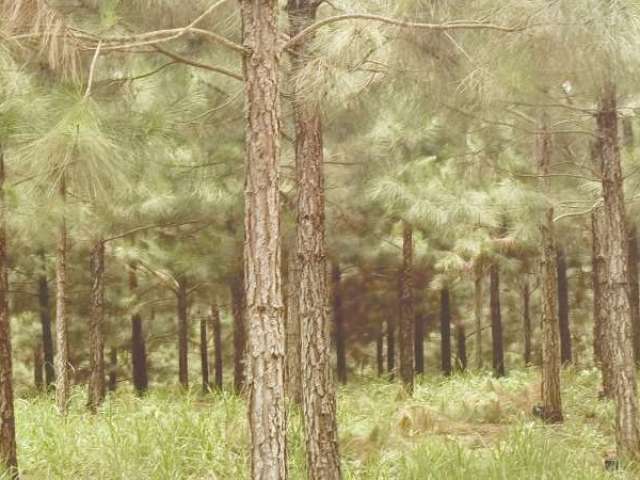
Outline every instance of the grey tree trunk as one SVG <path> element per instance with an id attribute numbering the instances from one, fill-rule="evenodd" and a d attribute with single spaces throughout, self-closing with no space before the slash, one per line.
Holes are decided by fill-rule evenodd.
<path id="1" fill-rule="evenodd" d="M 90 313 L 90 376 L 88 388 L 88 406 L 91 412 L 95 413 L 103 401 L 106 393 L 105 378 L 104 347 L 104 335 L 103 331 L 104 313 L 104 268 L 105 246 L 101 239 L 95 243 L 91 253 L 90 266 L 92 277 L 92 283 Z"/>

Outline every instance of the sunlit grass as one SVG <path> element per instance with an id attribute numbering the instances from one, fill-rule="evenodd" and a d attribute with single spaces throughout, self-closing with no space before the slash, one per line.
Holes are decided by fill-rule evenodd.
<path id="1" fill-rule="evenodd" d="M 624 479 L 639 478 L 631 470 L 609 473 L 603 469 L 603 459 L 614 446 L 612 406 L 597 399 L 598 374 L 594 371 L 578 372 L 570 370 L 564 373 L 565 423 L 561 426 L 545 426 L 529 414 L 537 399 L 537 371 L 513 371 L 507 379 L 496 380 L 488 374 L 460 375 L 447 379 L 428 377 L 418 381 L 414 398 L 408 398 L 398 385 L 375 379 L 360 380 L 339 391 L 339 417 L 344 478 L 349 480 L 500 479 Z M 25 479 L 125 479 L 148 480 L 195 479 L 204 480 L 249 478 L 248 433 L 244 401 L 234 395 L 222 393 L 205 396 L 198 393 L 183 394 L 167 389 L 152 390 L 146 398 L 138 399 L 125 388 L 109 399 L 95 417 L 85 412 L 84 391 L 76 390 L 68 418 L 59 418 L 51 398 L 39 397 L 17 400 L 17 415 L 21 469 Z M 289 418 L 290 478 L 305 479 L 303 434 L 299 416 L 294 409 Z"/>

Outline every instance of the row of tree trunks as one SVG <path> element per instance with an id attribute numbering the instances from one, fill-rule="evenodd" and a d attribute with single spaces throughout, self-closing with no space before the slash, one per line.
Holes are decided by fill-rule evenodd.
<path id="1" fill-rule="evenodd" d="M 603 87 L 597 118 L 598 148 L 600 160 L 600 173 L 602 181 L 604 233 L 602 244 L 605 250 L 603 272 L 606 279 L 605 290 L 603 294 L 609 324 L 610 336 L 611 371 L 613 375 L 612 382 L 616 404 L 616 437 L 619 455 L 637 460 L 640 456 L 640 431 L 638 427 L 638 413 L 635 363 L 633 347 L 633 333 L 629 295 L 628 250 L 628 237 L 624 199 L 623 180 L 618 135 L 618 124 L 616 90 L 613 83 L 607 81 Z"/>
<path id="2" fill-rule="evenodd" d="M 545 210 L 543 219 L 540 225 L 540 229 L 542 241 L 541 270 L 542 304 L 542 376 L 541 391 L 544 420 L 551 423 L 563 421 L 560 386 L 561 353 L 560 348 L 560 326 L 557 316 L 558 312 L 556 300 L 559 296 L 558 283 L 560 267 L 558 264 L 553 221 L 554 210 L 552 205 L 548 205 Z M 548 194 L 550 187 L 549 177 L 552 158 L 552 138 L 550 132 L 543 125 L 542 132 L 538 135 L 537 144 L 537 160 L 541 186 L 544 192 Z M 566 290 L 566 274 L 564 277 Z"/>
<path id="3" fill-rule="evenodd" d="M 56 355 L 55 361 L 57 374 L 56 389 L 56 404 L 60 414 L 66 415 L 68 407 L 70 384 L 68 338 L 67 297 L 66 291 L 67 253 L 68 244 L 66 219 L 63 211 L 58 228 L 58 234 L 56 250 Z M 66 202 L 66 182 L 63 174 L 60 185 L 59 193 L 63 208 Z"/>
<path id="4" fill-rule="evenodd" d="M 104 279 L 105 257 L 105 245 L 101 239 L 95 242 L 90 259 L 90 268 L 92 279 L 90 314 L 90 376 L 88 390 L 88 407 L 94 414 L 104 399 L 106 390 L 105 385 L 104 340 L 103 324 L 104 320 Z"/>
<path id="5" fill-rule="evenodd" d="M 256 480 L 281 480 L 287 478 L 285 374 L 285 325 L 281 275 L 280 193 L 279 189 L 280 129 L 279 53 L 278 2 L 274 0 L 240 0 L 243 45 L 248 53 L 242 57 L 245 89 L 247 151 L 245 193 L 245 232 L 244 277 L 246 297 L 247 329 L 251 333 L 247 339 L 248 414 L 251 439 L 251 479 Z"/>
<path id="6" fill-rule="evenodd" d="M 412 395 L 414 387 L 415 353 L 415 328 L 414 324 L 415 318 L 415 312 L 413 300 L 413 231 L 412 226 L 404 220 L 403 225 L 403 249 L 402 268 L 400 274 L 400 310 L 399 333 L 399 343 L 400 377 L 405 389 Z"/>
<path id="7" fill-rule="evenodd" d="M 49 288 L 46 266 L 46 259 L 44 251 L 40 251 L 39 255 L 41 259 L 41 272 L 38 278 L 38 297 L 42 335 L 42 345 L 44 368 L 44 381 L 48 390 L 52 388 L 55 382 L 54 359 L 54 352 L 51 321 L 51 312 Z"/>
<path id="8" fill-rule="evenodd" d="M 497 377 L 502 377 L 506 375 L 504 360 L 502 325 L 500 298 L 500 274 L 498 265 L 495 262 L 490 269 L 490 307 L 491 321 L 492 343 L 492 351 L 493 355 L 492 362 L 494 373 Z"/>
<path id="9" fill-rule="evenodd" d="M 13 382 L 11 332 L 8 298 L 8 265 L 7 250 L 6 217 L 4 201 L 5 170 L 3 153 L 0 149 L 0 465 L 10 479 L 18 479 L 18 468 L 16 446 Z"/>

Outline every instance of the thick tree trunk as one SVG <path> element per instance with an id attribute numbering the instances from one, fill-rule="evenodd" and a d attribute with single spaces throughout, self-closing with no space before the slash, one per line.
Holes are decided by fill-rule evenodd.
<path id="1" fill-rule="evenodd" d="M 289 254 L 287 260 L 286 290 L 287 290 L 286 300 L 287 304 L 286 313 L 286 388 L 287 396 L 295 405 L 302 405 L 302 364 L 301 353 L 302 345 L 300 317 L 298 313 L 299 307 L 299 271 L 297 255 L 293 254 Z"/>
<path id="2" fill-rule="evenodd" d="M 451 339 L 451 322 L 450 299 L 450 293 L 448 288 L 444 288 L 441 290 L 440 313 L 441 348 L 441 368 L 444 375 L 449 377 L 452 373 L 452 362 L 451 358 L 452 354 Z"/>
<path id="3" fill-rule="evenodd" d="M 43 362 L 42 345 L 39 343 L 34 346 L 34 385 L 37 391 L 42 391 L 44 382 L 43 369 Z"/>
<path id="4" fill-rule="evenodd" d="M 414 386 L 415 354 L 415 327 L 414 323 L 415 317 L 415 312 L 413 300 L 413 230 L 410 224 L 406 220 L 403 224 L 403 254 L 402 267 L 400 277 L 400 308 L 399 339 L 400 377 L 405 388 L 409 393 L 413 393 Z"/>
<path id="5" fill-rule="evenodd" d="M 637 226 L 633 223 L 629 228 L 628 259 L 629 285 L 629 290 L 631 313 L 633 336 L 634 357 L 636 364 L 640 364 L 640 290 L 638 270 L 638 263 L 639 259 Z"/>
<path id="6" fill-rule="evenodd" d="M 394 380 L 395 376 L 395 322 L 392 317 L 388 317 L 386 323 L 386 344 L 387 350 L 387 369 L 388 375 L 390 380 Z"/>
<path id="7" fill-rule="evenodd" d="M 532 357 L 532 329 L 530 313 L 530 283 L 527 275 L 524 281 L 522 290 L 523 312 L 523 339 L 524 347 L 523 358 L 525 366 L 531 365 Z"/>
<path id="8" fill-rule="evenodd" d="M 207 393 L 211 391 L 211 386 L 209 380 L 209 367 L 208 346 L 207 323 L 207 318 L 203 315 L 200 319 L 200 349 L 201 371 L 203 393 Z M 213 325 L 213 318 L 212 323 Z"/>
<path id="9" fill-rule="evenodd" d="M 38 278 L 38 296 L 40 315 L 42 334 L 42 345 L 44 366 L 45 378 L 45 383 L 48 390 L 52 389 L 55 382 L 54 359 L 54 352 L 51 321 L 51 313 L 49 289 L 48 280 L 46 274 L 46 260 L 44 252 L 40 253 L 42 261 L 42 272 Z"/>
<path id="10" fill-rule="evenodd" d="M 497 264 L 492 264 L 490 271 L 490 303 L 491 321 L 492 343 L 492 366 L 496 377 L 504 377 L 506 373 L 504 362 L 504 350 L 502 330 L 502 324 L 500 300 L 500 279 L 499 268 Z"/>
<path id="11" fill-rule="evenodd" d="M 6 215 L 4 201 L 4 187 L 5 177 L 4 154 L 0 149 L 0 464 L 10 479 L 18 479 L 14 406 L 11 331 L 8 298 L 8 268 L 6 222 Z"/>
<path id="12" fill-rule="evenodd" d="M 103 331 L 104 313 L 104 268 L 105 246 L 103 240 L 99 240 L 95 243 L 91 253 L 90 266 L 92 277 L 92 283 L 90 313 L 90 376 L 88 390 L 88 405 L 91 412 L 95 413 L 103 401 L 106 393 L 105 380 L 104 347 L 104 335 Z"/>
<path id="13" fill-rule="evenodd" d="M 474 291 L 474 309 L 475 329 L 476 369 L 483 369 L 483 357 L 482 334 L 483 326 L 482 328 L 483 305 L 483 287 L 484 273 L 481 268 L 477 267 L 475 272 Z"/>
<path id="14" fill-rule="evenodd" d="M 59 222 L 56 255 L 56 347 L 57 351 L 56 360 L 57 381 L 56 386 L 56 404 L 60 414 L 66 415 L 68 407 L 70 383 L 68 342 L 68 329 L 66 285 L 67 249 L 68 248 L 66 219 L 64 213 Z M 63 175 L 60 187 L 60 198 L 62 202 L 66 202 L 66 183 Z"/>
<path id="15" fill-rule="evenodd" d="M 176 292 L 177 298 L 178 337 L 179 382 L 184 389 L 188 389 L 189 383 L 188 354 L 189 333 L 188 312 L 188 303 L 186 282 L 180 281 Z"/>
<path id="16" fill-rule="evenodd" d="M 421 314 L 417 314 L 415 317 L 415 325 L 414 323 L 415 331 L 415 370 L 416 374 L 424 374 L 424 349 L 425 327 L 425 317 Z"/>
<path id="17" fill-rule="evenodd" d="M 557 280 L 562 276 L 561 267 L 558 263 L 553 220 L 554 214 L 553 206 L 549 206 L 545 211 L 543 220 L 540 225 L 542 244 L 541 267 L 541 281 L 543 306 L 542 327 L 542 389 L 543 417 L 546 422 L 555 423 L 563 421 L 560 385 L 560 369 L 561 365 L 560 346 L 560 325 L 557 317 L 558 311 L 555 299 L 562 296 Z M 544 192 L 549 194 L 549 177 L 552 155 L 552 141 L 551 134 L 544 128 L 542 133 L 538 135 L 537 144 L 537 151 L 539 172 L 541 176 L 541 185 Z M 566 271 L 563 277 L 566 283 Z"/>
<path id="18" fill-rule="evenodd" d="M 567 272 L 566 255 L 563 247 L 557 247 L 557 284 L 558 306 L 558 316 L 560 332 L 560 338 L 561 360 L 563 365 L 573 362 L 572 347 L 572 343 L 570 327 L 569 302 L 569 298 Z"/>
<path id="19" fill-rule="evenodd" d="M 455 324 L 456 350 L 457 358 L 456 365 L 459 370 L 463 372 L 467 369 L 467 365 L 466 336 L 466 331 L 464 323 L 460 320 Z"/>
<path id="20" fill-rule="evenodd" d="M 233 278 L 230 285 L 231 307 L 233 323 L 234 365 L 234 390 L 238 395 L 243 391 L 245 384 L 245 362 L 246 340 L 246 311 L 243 276 L 241 274 Z"/>
<path id="21" fill-rule="evenodd" d="M 604 213 L 602 208 L 598 208 L 593 211 L 591 216 L 592 224 L 592 279 L 593 301 L 593 315 L 594 333 L 593 337 L 594 357 L 601 371 L 602 377 L 602 394 L 608 398 L 613 398 L 613 381 L 612 362 L 610 349 L 612 341 L 608 338 L 611 334 L 605 297 L 606 285 L 606 268 L 605 259 L 606 251 L 603 243 L 606 237 L 604 231 L 605 225 L 603 217 Z"/>
<path id="22" fill-rule="evenodd" d="M 223 368 L 222 345 L 221 325 L 219 307 L 215 304 L 211 306 L 211 316 L 212 332 L 214 339 L 214 375 L 215 385 L 218 390 L 222 390 L 223 386 Z"/>
<path id="23" fill-rule="evenodd" d="M 109 375 L 108 388 L 110 392 L 115 392 L 117 388 L 117 381 L 118 357 L 117 352 L 118 352 L 116 347 L 111 347 L 110 352 L 110 358 Z"/>
<path id="24" fill-rule="evenodd" d="M 338 263 L 332 263 L 332 279 L 333 301 L 333 317 L 335 341 L 338 379 L 342 384 L 346 384 L 348 372 L 347 368 L 345 343 L 346 343 L 342 302 L 341 279 L 341 271 Z"/>
<path id="25" fill-rule="evenodd" d="M 146 359 L 146 347 L 141 314 L 139 313 L 136 305 L 134 305 L 131 320 L 131 350 L 133 383 L 135 392 L 140 396 L 144 395 L 148 388 L 148 379 Z M 128 281 L 129 293 L 137 304 L 137 297 L 136 299 L 138 285 L 137 276 L 137 267 L 135 262 L 131 262 L 129 266 Z M 116 350 L 112 350 L 113 355 Z"/>
<path id="26" fill-rule="evenodd" d="M 598 133 L 600 143 L 601 163 L 600 173 L 602 181 L 605 233 L 604 244 L 606 251 L 605 259 L 606 287 L 604 298 L 606 302 L 612 341 L 611 346 L 614 397 L 616 401 L 616 438 L 620 457 L 640 458 L 640 431 L 638 427 L 638 413 L 636 375 L 633 348 L 633 336 L 628 279 L 628 253 L 626 219 L 621 162 L 618 140 L 618 123 L 615 86 L 609 83 L 603 89 L 600 107 L 597 117 Z"/>
<path id="27" fill-rule="evenodd" d="M 280 39 L 277 22 L 278 6 L 276 0 L 240 0 L 243 37 L 243 44 L 250 52 L 243 57 L 247 125 L 246 129 L 247 159 L 245 194 L 245 283 L 248 333 L 247 374 L 249 378 L 249 422 L 251 437 L 251 467 L 253 480 L 278 480 L 287 478 L 285 376 L 285 323 L 280 270 L 281 265 L 280 202 L 279 181 L 280 137 L 279 46 Z"/>

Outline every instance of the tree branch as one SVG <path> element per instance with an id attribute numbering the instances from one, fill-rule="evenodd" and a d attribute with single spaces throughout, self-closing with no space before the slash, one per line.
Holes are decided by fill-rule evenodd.
<path id="1" fill-rule="evenodd" d="M 243 76 L 230 70 L 224 68 L 198 62 L 187 58 L 165 49 L 157 45 L 153 45 L 153 48 L 160 53 L 172 59 L 177 62 L 195 67 L 212 71 L 222 74 L 240 81 L 244 80 Z"/>

